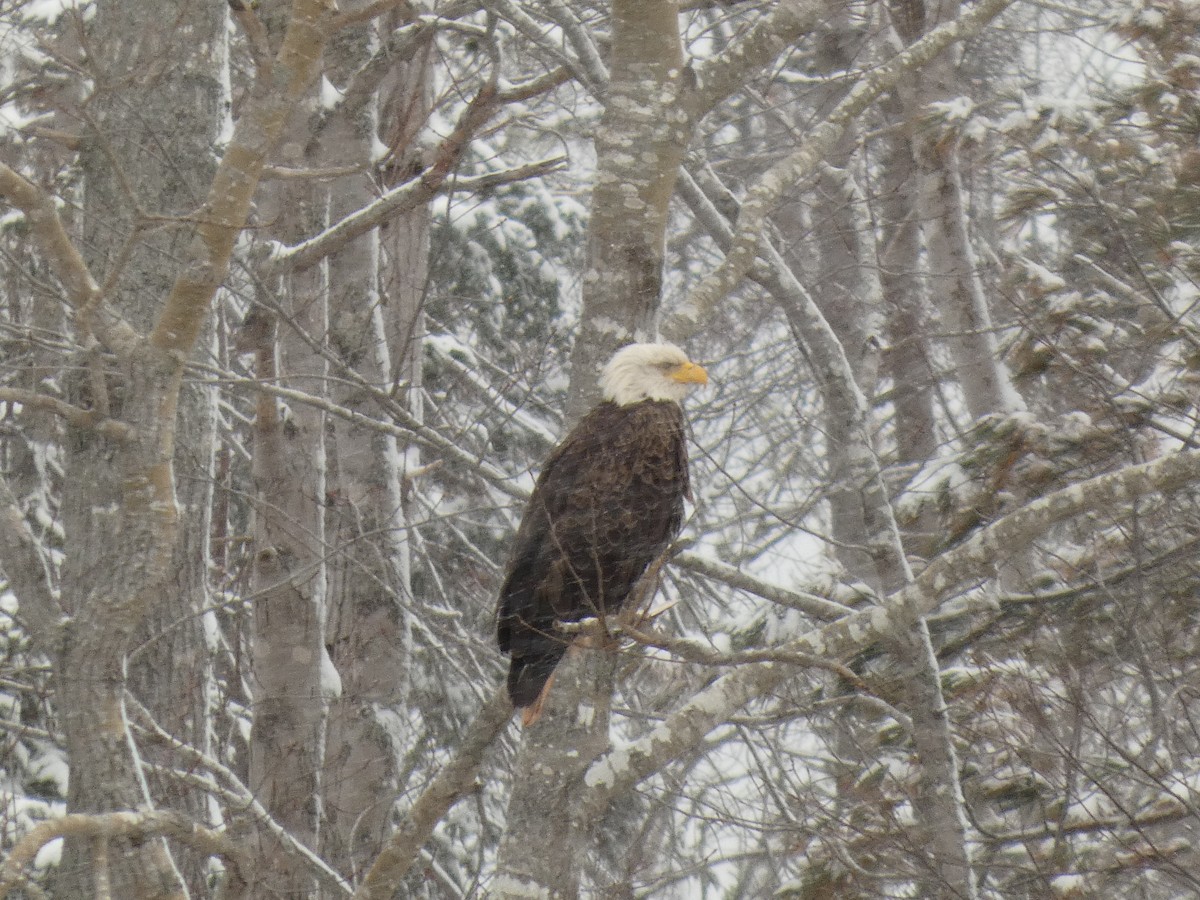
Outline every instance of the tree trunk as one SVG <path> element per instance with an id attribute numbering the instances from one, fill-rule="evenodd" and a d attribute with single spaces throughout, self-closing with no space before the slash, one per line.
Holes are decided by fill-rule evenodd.
<path id="1" fill-rule="evenodd" d="M 967 202 L 961 179 L 957 137 L 939 128 L 925 127 L 914 132 L 913 149 L 920 180 L 918 203 L 927 252 L 930 291 L 941 317 L 945 342 L 954 359 L 957 376 L 972 420 L 994 413 L 1005 414 L 1024 410 L 1024 404 L 999 353 L 999 345 L 980 279 L 980 266 L 969 236 Z M 961 94 L 957 74 L 959 50 L 953 49 L 932 60 L 915 75 L 912 91 L 902 91 L 910 120 L 927 116 L 932 103 L 949 101 Z M 893 18 L 902 37 L 910 43 L 942 22 L 951 22 L 958 16 L 958 1 L 936 4 L 936 10 L 926 10 L 924 0 L 898 0 L 893 5 Z"/>
<path id="2" fill-rule="evenodd" d="M 590 764 L 608 748 L 609 695 L 616 656 L 606 649 L 572 648 L 556 671 L 552 690 L 540 721 L 525 733 L 514 770 L 517 774 L 506 815 L 506 825 L 497 860 L 497 877 L 491 888 L 491 896 L 500 900 L 517 900 L 534 896 L 555 900 L 575 900 L 580 894 L 582 863 L 589 841 L 595 836 L 589 821 L 578 819 L 581 779 Z"/>
<path id="3" fill-rule="evenodd" d="M 597 400 L 596 379 L 600 367 L 619 346 L 634 339 L 655 337 L 660 298 L 668 207 L 682 159 L 690 138 L 692 124 L 681 106 L 682 95 L 691 85 L 691 71 L 684 68 L 677 4 L 668 0 L 613 0 L 611 70 L 603 117 L 595 137 L 597 162 L 583 291 L 583 312 L 571 359 L 572 378 L 567 411 L 570 422 L 579 419 Z"/>
<path id="4" fill-rule="evenodd" d="M 268 812 L 301 843 L 314 850 L 318 845 L 327 702 L 337 693 L 336 673 L 329 661 L 324 641 L 327 585 L 325 525 L 326 485 L 325 413 L 304 404 L 286 407 L 265 391 L 259 393 L 254 431 L 253 617 L 252 676 L 253 722 L 250 751 L 250 787 Z M 272 320 L 271 307 L 279 308 L 277 341 L 273 327 L 257 328 L 257 378 L 307 391 L 326 383 L 328 365 L 320 353 L 328 328 L 324 272 L 318 267 L 283 277 L 278 298 L 264 296 L 265 309 L 255 312 Z M 276 189 L 263 207 L 266 220 L 277 223 L 286 241 L 319 229 L 325 220 L 324 191 L 314 186 L 273 185 Z M 256 895 L 303 897 L 312 892 L 312 878 L 289 861 L 276 841 L 264 835 L 259 837 Z"/>
<path id="5" fill-rule="evenodd" d="M 175 278 L 174 264 L 190 237 L 185 227 L 153 225 L 145 216 L 187 216 L 201 205 L 215 169 L 210 149 L 221 124 L 221 77 L 198 47 L 219 45 L 226 21 L 220 9 L 179 2 L 150 8 L 102 1 L 88 31 L 93 60 L 102 69 L 93 103 L 89 104 L 87 140 L 81 159 L 83 176 L 83 246 L 93 269 L 109 279 L 110 304 L 136 327 L 148 331 Z M 207 528 L 180 529 L 167 570 L 169 578 L 128 640 L 78 664 L 95 672 L 109 694 L 95 706 L 68 713 L 84 742 L 100 707 L 111 715 L 124 705 L 120 695 L 126 682 L 169 731 L 199 747 L 205 746 L 208 724 L 208 665 L 200 613 L 207 603 Z M 99 563 L 97 554 L 114 554 L 114 510 L 122 501 L 122 468 L 111 463 L 118 450 L 102 451 L 92 435 L 69 440 L 65 459 L 67 492 L 82 495 L 64 502 L 64 522 L 72 548 L 64 585 L 68 602 L 81 614 Z M 181 392 L 175 450 L 176 500 L 189 521 L 206 522 L 211 505 L 213 410 L 212 390 L 191 386 Z M 203 821 L 207 814 L 203 797 L 178 792 L 176 784 L 153 777 L 136 792 L 106 799 L 104 782 L 87 777 L 89 761 L 101 760 L 106 769 L 121 765 L 129 758 L 115 749 L 125 739 L 114 729 L 102 748 L 72 746 L 72 811 L 165 804 Z M 80 399 L 127 419 L 129 408 L 151 402 L 131 371 L 113 371 L 96 352 L 81 360 L 87 375 L 74 381 Z M 95 690 L 66 684 L 83 674 L 70 665 L 63 671 L 64 691 L 79 703 Z M 192 860 L 186 867 L 188 884 L 197 889 L 203 885 L 202 861 Z M 142 874 L 123 875 L 117 865 L 113 887 L 145 882 Z M 76 853 L 88 853 L 71 841 L 61 871 L 69 874 Z M 112 654 L 131 651 L 127 667 Z M 157 28 L 165 16 L 173 22 L 172 30 Z M 75 632 L 83 646 L 94 637 Z M 166 870 L 156 861 L 154 880 Z"/>
<path id="6" fill-rule="evenodd" d="M 66 537 L 72 552 L 63 568 L 63 596 L 74 618 L 61 637 L 56 677 L 62 726 L 72 770 L 67 805 L 71 813 L 153 808 L 153 802 L 125 718 L 126 653 L 147 612 L 170 588 L 178 522 L 170 457 L 163 458 L 163 445 L 170 447 L 174 418 L 159 420 L 160 409 L 177 389 L 178 369 L 171 359 L 148 348 L 132 361 L 124 387 L 130 394 L 123 407 L 124 419 L 136 426 L 137 439 L 117 452 L 95 433 L 68 435 L 68 444 L 91 464 L 85 469 L 94 482 L 80 483 L 64 497 L 63 515 Z M 162 840 L 136 841 L 121 837 L 108 842 L 109 882 L 123 896 L 174 898 L 186 895 L 182 878 Z M 67 839 L 56 890 L 63 896 L 83 896 L 91 890 L 91 847 L 83 840 Z M 83 476 L 76 467 L 67 480 Z"/>
<path id="7" fill-rule="evenodd" d="M 920 241 L 919 212 L 916 200 L 918 181 L 909 132 L 912 128 L 903 121 L 901 104 L 894 95 L 882 104 L 892 126 L 881 162 L 881 189 L 877 207 L 881 233 L 878 261 L 886 312 L 888 342 L 883 364 L 891 385 L 897 459 L 901 464 L 920 464 L 934 457 L 938 440 L 933 405 L 935 372 L 930 351 L 930 317 L 919 277 Z M 930 554 L 929 535 L 922 536 L 919 546 Z"/>
<path id="8" fill-rule="evenodd" d="M 419 463 L 415 449 L 403 454 L 395 436 L 339 420 L 334 423 L 336 471 L 328 514 L 331 545 L 337 549 L 331 569 L 328 643 L 342 682 L 342 694 L 331 706 L 327 747 L 326 826 L 322 836 L 328 860 L 346 875 L 361 876 L 380 852 L 392 828 L 392 813 L 400 785 L 399 763 L 413 737 L 397 730 L 411 701 L 407 673 L 413 668 L 411 554 L 402 481 L 404 470 Z M 424 297 L 429 210 L 422 206 L 349 244 L 330 260 L 333 340 L 341 358 L 366 383 L 385 393 L 420 371 L 420 343 L 413 339 Z M 417 52 L 413 61 L 396 67 L 388 130 L 403 156 L 407 139 L 424 125 L 430 103 L 425 81 L 426 52 Z M 322 153 L 328 163 L 369 162 L 379 121 L 376 109 L 343 109 L 325 136 Z M 331 217 L 336 220 L 371 201 L 375 188 L 365 175 L 341 184 L 331 197 Z M 333 394 L 336 402 L 354 409 L 378 405 L 347 381 Z M 356 53 L 368 48 L 365 34 L 354 46 L 339 42 L 335 72 L 353 73 Z M 419 388 L 410 383 L 409 396 L 415 396 Z"/>

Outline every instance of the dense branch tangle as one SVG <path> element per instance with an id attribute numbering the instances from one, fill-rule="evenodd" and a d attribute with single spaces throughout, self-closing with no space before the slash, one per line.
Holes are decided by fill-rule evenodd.
<path id="1" fill-rule="evenodd" d="M 1008 5 L 984 0 L 946 24 L 916 21 L 924 4 L 616 4 L 468 2 L 428 6 L 384 0 L 326 10 L 316 3 L 237 5 L 231 54 L 233 129 L 214 129 L 199 159 L 171 173 L 183 184 L 220 148 L 216 179 L 182 210 L 143 193 L 153 139 L 128 156 L 106 120 L 104 91 L 169 82 L 156 66 L 99 85 L 77 122 L 33 119 L 3 151 L 0 194 L 24 216 L 0 235 L 15 276 L 2 337 L 26 357 L 3 373 L 5 479 L 0 496 L 0 563 L 39 656 L 18 639 L 0 689 L 22 715 L 2 727 L 27 750 L 55 732 L 37 713 L 51 689 L 75 775 L 109 799 L 27 831 L 0 877 L 7 889 L 45 836 L 68 831 L 116 896 L 134 842 L 171 897 L 196 859 L 230 854 L 239 839 L 176 811 L 173 796 L 212 797 L 230 827 L 260 834 L 299 881 L 366 898 L 426 890 L 423 871 L 449 894 L 520 892 L 523 874 L 495 857 L 504 829 L 521 848 L 521 823 L 503 816 L 509 793 L 548 791 L 547 759 L 576 767 L 541 854 L 572 866 L 563 884 L 668 895 L 708 880 L 726 893 L 757 897 L 845 858 L 845 892 L 870 858 L 872 884 L 919 892 L 936 878 L 882 852 L 916 834 L 896 809 L 912 797 L 911 759 L 929 718 L 953 716 L 968 792 L 939 808 L 971 812 L 958 837 L 987 888 L 1003 894 L 1005 872 L 1074 874 L 1074 845 L 1105 846 L 1104 877 L 1138 878 L 1114 836 L 1144 830 L 1147 881 L 1187 862 L 1164 836 L 1185 825 L 1191 756 L 1188 628 L 1159 581 L 1186 595 L 1187 558 L 1189 508 L 1196 415 L 1175 347 L 1187 345 L 1190 298 L 1164 259 L 1184 259 L 1190 232 L 1169 214 L 1190 183 L 1182 163 L 1154 196 L 1123 194 L 1103 178 L 1148 157 L 1124 143 L 1117 121 L 1165 160 L 1188 160 L 1180 146 L 1111 110 L 1081 124 L 1043 98 L 1022 108 L 986 65 L 958 86 L 987 111 L 985 121 L 912 89 L 917 73 Z M 699 478 L 692 522 L 662 588 L 678 603 L 651 628 L 625 629 L 617 692 L 595 683 L 565 713 L 583 738 L 517 768 L 489 630 L 489 603 L 530 472 L 589 396 L 594 359 L 659 322 L 713 368 L 715 387 L 692 411 Z M 914 190 L 890 168 L 916 138 L 927 166 L 966 135 L 969 172 L 978 271 L 996 315 L 997 370 L 1020 360 L 1029 412 L 972 422 L 960 393 L 962 373 L 939 349 L 958 336 L 946 321 L 890 318 L 885 278 L 937 294 L 920 241 L 879 242 L 954 205 L 902 209 Z M 322 846 L 265 802 L 265 781 L 243 773 L 246 723 L 271 724 L 257 701 L 243 611 L 287 590 L 324 598 L 329 619 L 287 649 L 308 665 L 292 710 L 342 708 L 312 795 L 290 800 L 328 803 Z M 209 703 L 200 738 L 156 726 L 121 693 L 120 651 L 140 662 L 200 621 L 210 668 L 188 688 Z M 177 590 L 165 547 L 212 515 L 210 593 L 191 616 L 130 635 Z M 1055 642 L 1088 644 L 1092 663 L 1115 654 L 1111 721 L 1153 724 L 1145 746 L 1114 732 L 1069 677 L 1045 663 Z M 904 378 L 878 385 L 864 354 L 890 362 L 922 342 L 939 346 L 911 376 L 938 404 L 920 455 L 896 433 Z M 897 636 L 936 610 L 923 685 L 947 691 L 916 707 L 881 677 Z M 64 482 L 53 447 L 64 442 L 120 462 L 127 494 L 112 504 Z M 276 461 L 311 461 L 318 477 L 249 499 L 249 464 L 268 453 L 264 435 L 248 443 L 255 407 L 276 429 Z M 889 338 L 865 349 L 847 338 L 825 302 L 851 268 Z M 126 293 L 146 247 L 166 232 L 193 235 L 185 250 L 155 251 L 171 273 L 149 320 L 129 310 Z M 111 526 L 113 569 L 62 576 L 90 550 L 57 526 L 72 503 Z M 111 242 L 77 238 L 100 197 L 96 159 L 107 160 L 125 218 Z M 175 399 L 195 390 L 209 397 L 220 421 L 220 444 L 183 437 Z M 251 502 L 300 534 L 312 558 L 249 543 Z M 89 205 L 76 204 L 71 172 L 38 158 L 53 133 L 84 154 Z M 1133 13 L 1122 28 L 1170 74 L 1175 52 Z M 1029 582 L 996 580 L 1020 547 L 1048 570 Z M 1081 702 L 1030 737 L 1014 707 L 1069 709 L 1063 695 Z M 1021 739 L 1062 768 L 1020 784 Z M 598 175 L 586 263 L 580 238 L 594 132 Z M 836 530 L 823 513 L 833 495 L 857 510 L 862 534 Z M 1109 218 L 1100 230 L 1069 182 L 1077 167 Z M 1133 322 L 1118 360 L 1097 350 L 1120 314 Z M 172 496 L 191 483 L 218 485 L 204 509 Z M 867 734 L 860 760 L 840 753 L 834 729 Z M 184 477 L 170 462 L 182 451 L 216 463 Z M 1110 807 L 1083 793 L 1112 771 Z M 1043 812 L 1008 815 L 1009 789 Z M 22 96 L 62 98 L 35 74 Z M 1156 225 L 1140 231 L 1118 220 L 1126 206 Z M 375 803 L 336 807 L 347 784 Z M 247 586 L 257 553 L 277 571 Z M 840 261 L 821 253 L 854 230 Z M 1179 104 L 1192 102 L 1179 80 L 1164 79 Z M 55 321 L 58 290 L 75 319 Z M 65 676 L 47 688 L 44 660 Z M 320 670 L 327 651 L 341 679 Z"/>

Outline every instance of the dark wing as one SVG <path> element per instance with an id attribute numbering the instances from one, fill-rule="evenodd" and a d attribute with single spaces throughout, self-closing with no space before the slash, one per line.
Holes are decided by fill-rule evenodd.
<path id="1" fill-rule="evenodd" d="M 525 511 L 499 601 L 497 635 L 501 651 L 513 654 L 508 686 L 515 706 L 531 705 L 564 654 L 569 641 L 554 624 L 618 611 L 649 564 L 663 551 L 681 527 L 688 478 L 682 412 L 675 402 L 646 401 L 623 407 L 604 402 L 585 417 L 549 457 Z"/>

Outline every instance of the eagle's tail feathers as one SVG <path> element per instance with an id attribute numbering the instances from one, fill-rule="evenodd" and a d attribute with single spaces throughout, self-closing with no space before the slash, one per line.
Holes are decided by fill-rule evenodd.
<path id="1" fill-rule="evenodd" d="M 532 704 L 522 709 L 522 727 L 528 727 L 536 723 L 540 718 L 542 714 L 544 705 L 548 697 L 554 680 L 555 672 L 551 672 L 541 691 Z"/>
<path id="2" fill-rule="evenodd" d="M 514 653 L 511 660 L 508 678 L 508 692 L 514 706 L 519 709 L 526 709 L 533 706 L 543 695 L 546 687 L 553 673 L 566 651 L 566 645 L 561 642 L 552 642 L 548 641 L 544 647 L 538 647 L 535 653 L 523 654 Z"/>

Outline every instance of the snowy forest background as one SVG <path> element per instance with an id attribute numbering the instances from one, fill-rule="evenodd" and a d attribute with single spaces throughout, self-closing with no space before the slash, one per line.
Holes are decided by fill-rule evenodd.
<path id="1" fill-rule="evenodd" d="M 1164 898 L 1200 896 L 1200 314 L 1200 6 L 1190 0 L 610 0 L 261 0 L 257 3 L 0 1 L 0 897 L 49 897 Z M 504 697 L 492 613 L 509 543 L 541 458 L 594 398 L 597 366 L 633 334 L 669 337 L 709 369 L 712 384 L 688 401 L 695 500 L 659 590 L 670 611 L 624 632 L 617 652 L 573 656 L 539 725 L 521 732 Z"/>

